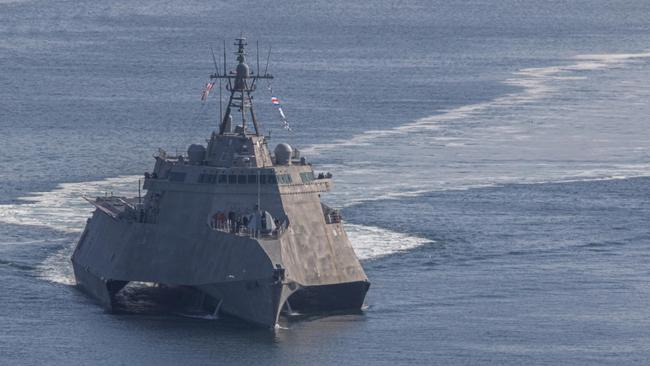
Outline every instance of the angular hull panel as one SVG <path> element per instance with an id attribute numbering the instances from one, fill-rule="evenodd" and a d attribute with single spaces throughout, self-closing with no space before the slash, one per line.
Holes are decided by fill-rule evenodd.
<path id="1" fill-rule="evenodd" d="M 108 310 L 112 309 L 115 294 L 130 281 L 158 283 L 168 285 L 189 286 L 199 289 L 220 303 L 220 311 L 261 326 L 271 327 L 275 325 L 287 299 L 291 297 L 290 306 L 303 311 L 331 311 L 360 309 L 368 287 L 368 282 L 356 258 L 348 242 L 338 243 L 329 239 L 323 230 L 321 236 L 306 236 L 316 241 L 301 243 L 301 236 L 290 228 L 281 239 L 262 240 L 206 230 L 203 237 L 196 237 L 201 231 L 187 232 L 168 229 L 160 225 L 149 225 L 116 220 L 98 210 L 89 221 L 72 258 L 75 275 L 79 287 L 94 298 Z M 336 253 L 330 249 L 333 245 L 340 250 Z M 349 267 L 353 270 L 335 271 Z M 322 249 L 316 243 L 324 243 Z"/>

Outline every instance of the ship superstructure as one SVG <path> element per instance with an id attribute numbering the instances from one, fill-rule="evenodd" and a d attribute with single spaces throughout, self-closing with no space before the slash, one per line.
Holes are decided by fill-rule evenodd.
<path id="1" fill-rule="evenodd" d="M 96 207 L 83 232 L 72 257 L 77 284 L 109 309 L 113 307 L 116 293 L 131 281 L 156 283 L 168 286 L 187 286 L 199 290 L 214 300 L 218 310 L 263 326 L 274 326 L 284 306 L 303 311 L 327 311 L 361 309 L 369 283 L 344 230 L 339 212 L 320 202 L 320 194 L 331 190 L 332 183 L 330 174 L 317 174 L 298 150 L 287 144 L 277 144 L 272 154 L 268 146 L 268 138 L 261 133 L 251 97 L 259 80 L 273 78 L 268 73 L 252 72 L 246 62 L 246 38 L 236 38 L 237 65 L 233 71 L 213 74 L 211 78 L 223 80 L 230 95 L 217 131 L 213 132 L 206 146 L 193 143 L 185 155 L 171 156 L 161 150 L 155 157 L 154 170 L 145 174 L 143 187 L 147 192 L 142 198 L 100 197 L 89 201 Z"/>

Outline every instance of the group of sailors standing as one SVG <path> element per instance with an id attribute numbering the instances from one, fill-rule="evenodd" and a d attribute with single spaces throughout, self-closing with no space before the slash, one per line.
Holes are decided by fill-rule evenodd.
<path id="1" fill-rule="evenodd" d="M 210 220 L 211 229 L 229 233 L 240 234 L 244 233 L 249 234 L 273 234 L 281 224 L 278 219 L 273 217 L 266 211 L 262 211 L 256 206 L 253 212 L 248 214 L 242 214 L 233 210 L 227 211 L 219 211 L 213 214 Z"/>

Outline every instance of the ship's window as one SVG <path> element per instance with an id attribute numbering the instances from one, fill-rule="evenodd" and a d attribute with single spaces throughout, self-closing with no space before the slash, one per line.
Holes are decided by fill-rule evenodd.
<path id="1" fill-rule="evenodd" d="M 185 179 L 186 173 L 184 172 L 170 172 L 169 175 L 169 180 L 172 181 L 179 182 L 183 182 Z"/>
<path id="2" fill-rule="evenodd" d="M 241 184 L 246 184 L 246 175 L 238 175 L 238 183 Z"/>
<path id="3" fill-rule="evenodd" d="M 278 175 L 278 182 L 282 184 L 291 184 L 292 182 L 291 176 L 288 174 L 281 174 L 283 175 Z"/>
<path id="4" fill-rule="evenodd" d="M 307 183 L 314 180 L 314 176 L 313 172 L 309 171 L 311 172 L 306 172 L 300 173 L 301 178 L 303 183 Z"/>
<path id="5" fill-rule="evenodd" d="M 205 182 L 204 181 L 204 178 L 205 174 L 203 173 L 201 173 L 198 178 L 198 182 L 201 183 Z"/>
<path id="6" fill-rule="evenodd" d="M 260 175 L 260 184 L 266 184 L 267 182 L 267 176 L 265 175 Z"/>
<path id="7" fill-rule="evenodd" d="M 209 174 L 211 175 L 207 175 L 206 177 L 207 179 L 208 177 L 207 182 L 210 183 L 214 184 L 216 181 L 217 176 L 213 174 Z"/>
<path id="8" fill-rule="evenodd" d="M 270 184 L 276 184 L 277 182 L 276 176 L 274 175 L 268 175 L 267 178 L 267 182 Z"/>
<path id="9" fill-rule="evenodd" d="M 257 175 L 248 175 L 248 176 L 247 180 L 248 184 L 256 184 L 257 182 Z"/>
<path id="10" fill-rule="evenodd" d="M 235 175 L 229 175 L 228 178 L 228 183 L 231 184 L 236 184 L 237 182 L 237 176 Z"/>
<path id="11" fill-rule="evenodd" d="M 218 183 L 221 184 L 226 184 L 227 182 L 227 175 L 224 175 L 222 174 L 218 176 Z"/>

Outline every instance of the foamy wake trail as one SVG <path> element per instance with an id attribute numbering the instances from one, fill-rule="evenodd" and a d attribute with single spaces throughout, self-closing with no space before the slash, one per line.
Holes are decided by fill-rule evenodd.
<path id="1" fill-rule="evenodd" d="M 377 227 L 352 224 L 345 224 L 345 229 L 359 259 L 369 259 L 389 255 L 401 251 L 409 250 L 433 241 L 429 239 L 409 235 L 392 231 Z"/>
<path id="2" fill-rule="evenodd" d="M 502 83 L 517 86 L 516 91 L 491 100 L 441 111 L 437 114 L 383 130 L 370 130 L 343 140 L 301 148 L 305 155 L 323 156 L 319 168 L 332 172 L 337 179 L 337 193 L 330 198 L 336 206 L 342 207 L 370 201 L 407 198 L 431 192 L 523 183 L 541 183 L 646 176 L 650 175 L 647 143 L 648 133 L 643 121 L 647 115 L 646 101 L 650 90 L 643 81 L 648 75 L 650 52 L 629 54 L 580 55 L 569 59 L 562 65 L 517 70 Z"/>
<path id="3" fill-rule="evenodd" d="M 50 282 L 66 285 L 75 285 L 75 280 L 73 270 L 70 261 L 70 257 L 71 253 L 69 248 L 64 248 L 49 256 L 39 265 L 37 266 L 37 270 L 41 278 L 42 278 Z"/>
<path id="4" fill-rule="evenodd" d="M 52 191 L 32 193 L 19 199 L 23 203 L 0 205 L 0 222 L 12 224 L 46 227 L 65 232 L 77 232 L 82 230 L 85 222 L 94 208 L 83 199 L 84 194 L 92 197 L 106 194 L 137 191 L 138 176 L 122 176 L 103 180 L 75 183 L 61 183 Z"/>
<path id="5" fill-rule="evenodd" d="M 562 80 L 581 79 L 581 76 L 571 75 L 577 71 L 588 71 L 614 67 L 636 60 L 650 58 L 650 51 L 640 53 L 579 55 L 572 58 L 573 64 L 536 68 L 526 68 L 513 73 L 512 77 L 502 83 L 519 87 L 520 91 L 504 95 L 490 101 L 462 106 L 454 109 L 442 110 L 437 114 L 419 119 L 393 128 L 382 130 L 370 130 L 344 140 L 338 140 L 331 143 L 317 144 L 300 149 L 304 154 L 317 155 L 323 152 L 348 147 L 363 146 L 374 140 L 394 135 L 401 135 L 439 129 L 439 124 L 459 121 L 492 109 L 505 108 L 540 100 L 556 90 L 549 83 L 554 80 Z"/>

